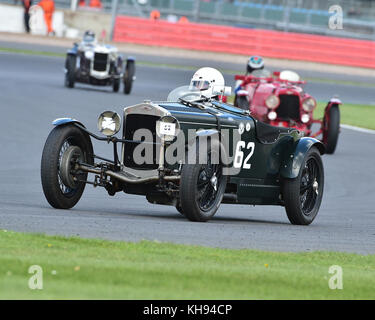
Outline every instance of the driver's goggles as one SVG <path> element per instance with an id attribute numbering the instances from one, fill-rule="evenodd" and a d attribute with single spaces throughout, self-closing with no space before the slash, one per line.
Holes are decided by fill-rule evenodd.
<path id="1" fill-rule="evenodd" d="M 191 81 L 190 88 L 191 89 L 195 89 L 200 90 L 200 91 L 209 89 L 210 85 L 211 84 L 207 81 L 198 80 L 196 81 Z"/>

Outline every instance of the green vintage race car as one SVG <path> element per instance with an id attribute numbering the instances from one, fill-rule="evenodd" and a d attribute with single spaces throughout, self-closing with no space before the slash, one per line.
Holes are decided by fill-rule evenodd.
<path id="1" fill-rule="evenodd" d="M 295 129 L 274 127 L 255 120 L 248 112 L 220 101 L 220 92 L 216 97 L 206 98 L 190 87 L 182 87 L 173 90 L 165 102 L 145 101 L 137 105 L 125 107 L 122 118 L 122 138 L 114 136 L 121 128 L 121 118 L 116 112 L 106 111 L 99 116 L 98 127 L 104 136 L 99 136 L 87 130 L 83 124 L 75 119 L 65 118 L 56 119 L 53 123 L 55 127 L 48 136 L 43 152 L 41 164 L 41 177 L 44 193 L 51 206 L 62 209 L 72 208 L 80 199 L 86 184 L 104 187 L 110 195 L 121 192 L 146 196 L 148 202 L 175 206 L 190 221 L 207 221 L 215 214 L 221 203 L 263 205 L 280 205 L 285 207 L 289 219 L 292 224 L 306 225 L 311 223 L 318 213 L 323 194 L 324 174 L 321 156 L 324 152 L 324 145 L 314 138 L 304 137 Z M 91 138 L 113 143 L 113 159 L 106 159 L 95 154 Z M 94 179 L 88 180 L 88 173 L 94 174 Z"/>

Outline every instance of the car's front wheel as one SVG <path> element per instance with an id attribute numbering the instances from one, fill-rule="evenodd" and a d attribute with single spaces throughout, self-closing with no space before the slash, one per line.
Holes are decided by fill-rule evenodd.
<path id="1" fill-rule="evenodd" d="M 316 147 L 312 147 L 307 153 L 303 162 L 300 168 L 299 175 L 294 179 L 284 179 L 282 187 L 282 193 L 288 218 L 291 223 L 297 225 L 308 225 L 314 220 L 319 210 L 323 196 L 324 184 L 324 172 L 323 165 L 319 151 Z"/>
<path id="2" fill-rule="evenodd" d="M 184 215 L 184 212 L 183 211 L 180 203 L 177 203 L 176 208 L 178 212 L 182 215 Z"/>
<path id="3" fill-rule="evenodd" d="M 207 164 L 184 164 L 181 171 L 180 194 L 180 200 L 181 210 L 186 217 L 192 221 L 204 222 L 207 221 L 214 216 L 220 205 L 226 188 L 227 178 L 223 173 L 223 167 L 220 161 L 214 161 L 220 158 L 219 157 L 218 152 L 220 152 L 218 148 L 210 148 L 207 153 Z"/>
<path id="4" fill-rule="evenodd" d="M 87 173 L 75 171 L 75 165 L 79 162 L 92 163 L 92 146 L 88 136 L 78 128 L 72 125 L 63 125 L 53 129 L 47 139 L 43 151 L 41 163 L 41 178 L 43 191 L 47 200 L 52 207 L 60 209 L 68 209 L 73 207 L 80 199 L 85 187 L 85 182 L 87 179 Z"/>
<path id="5" fill-rule="evenodd" d="M 340 111 L 338 105 L 333 105 L 325 116 L 323 121 L 324 121 L 323 143 L 325 144 L 326 148 L 326 153 L 329 154 L 333 154 L 336 148 L 338 140 L 340 129 Z"/>
<path id="6" fill-rule="evenodd" d="M 132 87 L 135 74 L 135 62 L 132 60 L 128 60 L 126 65 L 124 77 L 124 93 L 126 94 L 130 94 Z"/>
<path id="7" fill-rule="evenodd" d="M 75 71 L 76 61 L 76 57 L 71 55 L 68 55 L 66 58 L 66 63 L 65 61 L 66 66 L 65 81 L 65 86 L 69 88 L 73 88 L 75 83 Z"/>
<path id="8" fill-rule="evenodd" d="M 118 92 L 120 87 L 120 79 L 114 79 L 113 82 L 113 92 Z"/>

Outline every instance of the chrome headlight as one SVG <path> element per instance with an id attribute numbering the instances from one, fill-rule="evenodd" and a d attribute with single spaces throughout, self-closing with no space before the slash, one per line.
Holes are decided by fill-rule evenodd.
<path id="1" fill-rule="evenodd" d="M 179 123 L 177 119 L 171 116 L 163 116 L 156 124 L 156 132 L 159 137 L 164 141 L 173 141 L 174 139 L 177 135 L 180 128 L 180 127 Z"/>
<path id="2" fill-rule="evenodd" d="M 114 135 L 120 130 L 121 124 L 121 119 L 118 113 L 111 111 L 106 111 L 101 114 L 100 115 L 98 119 L 98 128 L 100 132 L 109 137 Z"/>
<path id="3" fill-rule="evenodd" d="M 84 56 L 85 54 L 85 58 L 90 60 L 94 58 L 94 52 L 92 51 L 85 51 Z"/>
<path id="4" fill-rule="evenodd" d="M 310 97 L 306 99 L 305 99 L 302 104 L 302 106 L 304 110 L 304 111 L 309 112 L 313 111 L 314 110 L 316 106 L 316 102 L 314 98 Z"/>
<path id="5" fill-rule="evenodd" d="M 274 109 L 278 107 L 280 103 L 280 100 L 278 96 L 271 94 L 273 95 L 268 96 L 265 101 L 266 106 L 270 109 Z"/>

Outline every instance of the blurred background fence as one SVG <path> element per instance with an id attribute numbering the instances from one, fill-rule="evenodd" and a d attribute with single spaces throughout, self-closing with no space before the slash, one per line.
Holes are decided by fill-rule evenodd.
<path id="1" fill-rule="evenodd" d="M 240 54 L 249 56 L 255 54 L 267 57 L 283 59 L 308 61 L 375 69 L 375 41 L 322 36 L 262 29 L 248 29 L 229 26 L 197 23 L 173 23 L 163 20 L 154 21 L 150 19 L 126 16 L 119 16 L 116 20 L 114 36 L 114 41 L 119 42 L 156 46 L 171 47 L 194 50 Z"/>
<path id="2" fill-rule="evenodd" d="M 109 13 L 111 12 L 113 3 L 117 4 L 116 15 L 122 15 L 144 17 L 149 17 L 152 10 L 159 10 L 162 19 L 173 21 L 183 16 L 190 21 L 196 22 L 218 24 L 249 28 L 257 28 L 328 35 L 375 40 L 375 0 L 283 0 L 159 0 L 101 0 L 102 9 L 93 9 L 79 6 L 77 10 L 98 10 Z M 330 15 L 328 8 L 333 5 L 341 5 L 343 12 L 343 30 L 332 30 L 328 28 L 328 22 Z M 55 0 L 56 8 L 72 9 L 72 1 L 80 0 Z M 17 0 L 0 0 L 0 3 L 14 4 Z M 87 0 L 87 6 L 91 0 Z"/>

